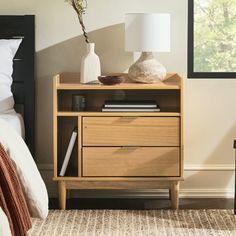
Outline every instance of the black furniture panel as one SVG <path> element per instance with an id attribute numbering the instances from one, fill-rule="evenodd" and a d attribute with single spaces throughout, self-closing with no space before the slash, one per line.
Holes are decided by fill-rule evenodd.
<path id="1" fill-rule="evenodd" d="M 25 140 L 34 158 L 35 150 L 35 15 L 19 15 L 13 16 L 9 15 L 2 15 L 0 18 L 0 39 L 22 38 L 22 42 L 16 55 L 14 59 L 14 63 L 13 82 L 12 88 L 15 101 L 16 105 L 15 107 L 18 112 L 22 113 L 24 120 L 25 124 L 26 138 Z"/>

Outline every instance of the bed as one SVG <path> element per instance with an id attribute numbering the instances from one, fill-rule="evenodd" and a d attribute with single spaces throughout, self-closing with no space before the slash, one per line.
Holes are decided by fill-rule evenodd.
<path id="1" fill-rule="evenodd" d="M 13 65 L 13 78 L 12 91 L 14 96 L 15 104 L 15 109 L 17 113 L 12 112 L 2 117 L 9 122 L 20 132 L 31 152 L 33 157 L 35 156 L 35 68 L 34 64 L 35 46 L 35 18 L 33 15 L 15 16 L 9 16 L 5 15 L 0 17 L 0 39 L 12 39 L 22 38 L 22 42 L 14 58 Z"/>
<path id="2" fill-rule="evenodd" d="M 20 113 L 18 113 L 13 110 L 8 113 L 4 114 L 0 114 L 0 118 L 1 118 L 10 124 L 23 139 L 25 139 L 25 127 L 23 117 Z"/>
<path id="3" fill-rule="evenodd" d="M 48 213 L 48 197 L 46 187 L 40 175 L 33 158 L 35 155 L 35 72 L 34 64 L 35 46 L 35 18 L 33 15 L 15 16 L 5 16 L 0 16 L 0 132 L 0 222 L 0 235 L 8 236 L 13 235 L 22 236 L 27 235 L 27 231 L 31 226 L 30 217 L 34 217 L 45 218 Z M 9 66 L 7 60 L 8 54 L 12 53 L 11 64 L 11 82 L 4 83 L 4 68 Z M 5 87 L 11 91 L 11 97 L 4 99 Z M 13 104 L 9 109 L 4 109 L 5 104 Z M 17 228 L 13 225 L 17 223 Z"/>

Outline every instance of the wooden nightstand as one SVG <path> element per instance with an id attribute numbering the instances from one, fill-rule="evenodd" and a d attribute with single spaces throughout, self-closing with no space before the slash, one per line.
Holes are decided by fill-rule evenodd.
<path id="1" fill-rule="evenodd" d="M 54 121 L 54 179 L 59 185 L 59 200 L 61 209 L 66 209 L 66 191 L 72 189 L 147 189 L 166 188 L 170 190 L 173 210 L 178 208 L 179 181 L 183 180 L 183 85 L 181 77 L 177 74 L 168 74 L 165 83 L 153 84 L 124 83 L 119 85 L 109 86 L 97 84 L 90 85 L 86 84 L 79 84 L 77 76 L 63 74 L 54 76 L 54 107 L 53 111 Z M 156 100 L 162 112 L 101 112 L 101 108 L 105 100 L 112 99 L 120 95 L 130 100 Z M 73 128 L 78 126 L 78 138 L 65 176 L 61 177 L 59 175 Z M 86 100 L 86 111 L 72 112 L 72 98 L 73 94 L 83 95 Z"/>

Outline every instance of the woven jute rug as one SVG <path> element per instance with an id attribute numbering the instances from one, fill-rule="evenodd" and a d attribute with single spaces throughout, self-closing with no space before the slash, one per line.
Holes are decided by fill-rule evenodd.
<path id="1" fill-rule="evenodd" d="M 190 236 L 194 235 L 201 236 L 208 236 L 223 235 L 236 236 L 236 216 L 234 215 L 232 210 L 179 210 L 177 211 L 171 210 L 99 210 L 51 210 L 46 220 L 33 219 L 33 227 L 30 231 L 29 235 L 32 236 L 101 236 L 124 236 L 128 235 L 137 236 L 172 236 Z"/>

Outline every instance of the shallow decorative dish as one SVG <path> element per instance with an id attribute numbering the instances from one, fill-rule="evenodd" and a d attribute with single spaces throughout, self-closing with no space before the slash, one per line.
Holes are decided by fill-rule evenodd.
<path id="1" fill-rule="evenodd" d="M 103 76 L 98 76 L 98 79 L 102 84 L 107 85 L 112 85 L 119 84 L 125 81 L 123 80 L 125 79 L 122 75 L 101 75 Z"/>

